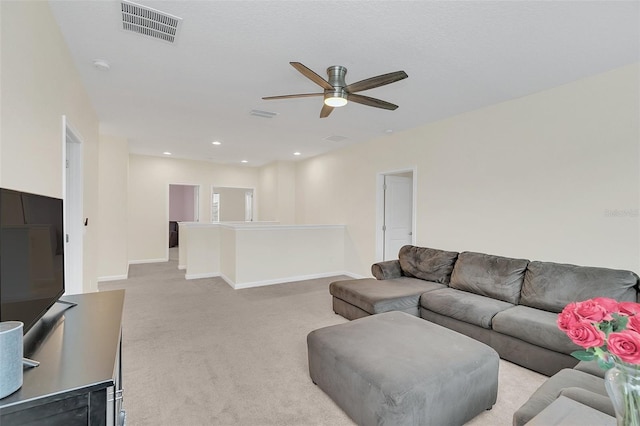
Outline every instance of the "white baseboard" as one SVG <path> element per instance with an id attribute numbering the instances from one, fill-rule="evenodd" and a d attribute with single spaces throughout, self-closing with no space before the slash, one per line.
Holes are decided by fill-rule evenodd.
<path id="1" fill-rule="evenodd" d="M 111 281 L 124 280 L 128 279 L 128 274 L 123 274 L 125 275 L 102 276 L 97 278 L 97 282 L 106 282 Z"/>
<path id="2" fill-rule="evenodd" d="M 168 257 L 164 258 L 150 259 L 131 260 L 127 263 L 130 265 L 132 264 L 136 264 L 155 263 L 168 262 Z"/>
<path id="3" fill-rule="evenodd" d="M 220 276 L 230 287 L 235 288 L 234 285 L 233 281 L 228 277 L 224 274 L 220 274 Z"/>
<path id="4" fill-rule="evenodd" d="M 185 279 L 189 280 L 196 279 L 219 277 L 222 276 L 218 273 L 202 273 L 198 274 L 185 274 Z"/>
<path id="5" fill-rule="evenodd" d="M 126 274 L 120 275 L 105 276 L 99 277 L 97 278 L 97 282 L 106 282 L 111 281 L 124 280 L 128 279 L 129 269 L 130 264 L 127 264 L 127 269 Z"/>
<path id="6" fill-rule="evenodd" d="M 344 271 L 339 274 L 341 275 L 345 275 L 350 277 L 354 279 L 373 278 L 370 276 L 365 276 L 358 274 L 353 273 L 345 271 Z"/>
<path id="7" fill-rule="evenodd" d="M 281 283 L 300 281 L 343 275 L 356 279 L 368 277 L 345 271 L 336 271 L 334 272 L 296 276 L 274 279 L 257 281 L 237 284 L 228 277 L 220 273 L 215 273 L 185 274 L 185 279 L 189 280 L 220 277 L 234 289 L 240 289 L 271 285 Z M 98 277 L 98 282 L 102 282 L 128 279 L 128 270 L 126 275 L 119 275 Z M 143 260 L 135 260 L 129 261 L 129 265 L 136 264 L 167 262 L 169 259 L 145 259 Z M 177 269 L 185 270 L 186 266 L 179 265 Z"/>
<path id="8" fill-rule="evenodd" d="M 186 265 L 178 265 L 178 269 L 180 270 L 184 270 L 186 269 Z"/>
<path id="9" fill-rule="evenodd" d="M 229 285 L 235 289 L 242 289 L 263 286 L 291 282 L 308 280 L 312 279 L 323 278 L 341 275 L 346 275 L 355 278 L 361 277 L 358 275 L 342 271 L 338 271 L 336 272 L 332 272 L 315 274 L 296 276 L 265 280 L 243 283 L 235 283 L 223 277 L 229 284 Z"/>

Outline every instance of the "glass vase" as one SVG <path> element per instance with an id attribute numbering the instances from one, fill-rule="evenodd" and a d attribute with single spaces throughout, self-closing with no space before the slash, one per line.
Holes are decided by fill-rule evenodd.
<path id="1" fill-rule="evenodd" d="M 636 365 L 619 362 L 616 362 L 613 368 L 606 371 L 605 376 L 605 387 L 614 407 L 618 426 L 640 426 L 640 365 Z"/>

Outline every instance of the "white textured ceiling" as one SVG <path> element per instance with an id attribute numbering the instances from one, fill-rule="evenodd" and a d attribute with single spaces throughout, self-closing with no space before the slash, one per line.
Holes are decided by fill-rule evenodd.
<path id="1" fill-rule="evenodd" d="M 278 160 L 295 160 L 386 135 L 386 130 L 401 131 L 456 114 L 522 96 L 638 61 L 640 53 L 640 3 L 636 1 L 203 1 L 141 1 L 136 2 L 184 19 L 175 45 L 121 30 L 120 2 L 110 0 L 49 2 L 100 120 L 102 133 L 129 138 L 131 153 L 159 155 L 168 150 L 176 157 L 235 164 L 246 158 L 252 167 Z M 351 103 L 320 120 L 321 97 L 264 101 L 262 96 L 316 92 L 320 89 L 288 64 L 298 60 L 325 78 L 328 65 L 347 66 L 347 83 L 398 70 L 405 70 L 410 78 L 362 93 L 400 105 L 394 112 Z M 252 108 L 279 113 L 273 120 L 248 115 Z M 105 59 L 111 66 L 107 72 L 94 68 L 93 59 Z M 325 138 L 337 135 L 347 138 L 337 143 Z M 223 142 L 214 148 L 212 140 Z M 294 158 L 294 150 L 303 154 Z"/>

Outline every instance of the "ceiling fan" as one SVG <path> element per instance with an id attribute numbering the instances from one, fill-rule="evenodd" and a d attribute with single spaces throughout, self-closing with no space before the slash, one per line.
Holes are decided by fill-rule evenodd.
<path id="1" fill-rule="evenodd" d="M 327 67 L 328 81 L 323 78 L 307 67 L 299 62 L 289 62 L 292 66 L 306 77 L 324 89 L 322 93 L 315 93 L 297 94 L 263 97 L 264 100 L 282 99 L 308 97 L 319 96 L 324 96 L 324 104 L 320 113 L 320 118 L 325 118 L 332 112 L 335 107 L 340 107 L 346 105 L 348 101 L 354 102 L 369 106 L 390 110 L 394 110 L 399 107 L 394 104 L 378 99 L 356 94 L 358 92 L 367 90 L 389 84 L 409 77 L 404 71 L 398 71 L 376 76 L 347 85 L 345 82 L 346 68 L 338 65 Z"/>

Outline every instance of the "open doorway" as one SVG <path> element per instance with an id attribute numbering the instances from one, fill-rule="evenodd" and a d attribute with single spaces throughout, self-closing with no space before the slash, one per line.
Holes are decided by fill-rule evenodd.
<path id="1" fill-rule="evenodd" d="M 377 211 L 376 256 L 378 260 L 388 260 L 397 259 L 399 250 L 402 246 L 415 243 L 415 196 L 416 190 L 415 169 L 397 171 L 378 174 Z"/>
<path id="2" fill-rule="evenodd" d="M 176 247 L 179 245 L 178 222 L 197 222 L 199 219 L 199 185 L 169 184 L 169 239 L 168 244 L 169 248 Z"/>
<path id="3" fill-rule="evenodd" d="M 254 220 L 254 192 L 253 188 L 221 187 L 212 186 L 211 193 L 211 198 L 212 202 L 211 209 L 211 222 L 250 222 Z"/>

